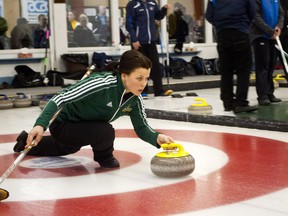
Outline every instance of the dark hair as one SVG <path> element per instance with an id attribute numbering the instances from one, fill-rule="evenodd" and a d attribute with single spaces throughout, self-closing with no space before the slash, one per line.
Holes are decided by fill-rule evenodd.
<path id="1" fill-rule="evenodd" d="M 150 60 L 140 52 L 136 50 L 128 50 L 130 51 L 125 51 L 122 55 L 119 62 L 111 62 L 101 70 L 106 71 L 114 71 L 118 73 L 130 74 L 133 71 L 138 68 L 142 68 L 149 69 L 152 67 L 152 64 Z"/>

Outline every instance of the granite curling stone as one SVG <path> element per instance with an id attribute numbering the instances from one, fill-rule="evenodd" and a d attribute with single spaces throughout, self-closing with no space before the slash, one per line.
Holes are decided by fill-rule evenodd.
<path id="1" fill-rule="evenodd" d="M 54 95 L 55 94 L 47 94 L 49 95 L 44 95 L 43 99 L 41 101 L 40 99 L 39 106 L 42 111 L 46 105 Z"/>
<path id="2" fill-rule="evenodd" d="M 28 98 L 26 94 L 22 93 L 15 93 L 17 94 L 17 98 L 13 99 L 13 103 L 15 108 L 21 108 L 28 107 L 32 106 L 32 102 L 31 98 Z"/>
<path id="3" fill-rule="evenodd" d="M 193 100 L 197 102 L 198 103 L 191 104 L 188 108 L 188 112 L 195 115 L 207 115 L 212 114 L 212 106 L 207 103 L 205 99 L 201 98 L 196 98 Z"/>
<path id="4" fill-rule="evenodd" d="M 0 110 L 3 109 L 9 109 L 13 108 L 13 101 L 4 94 L 0 94 Z"/>
<path id="5" fill-rule="evenodd" d="M 190 174 L 194 171 L 195 167 L 195 161 L 193 157 L 187 152 L 184 149 L 181 144 L 173 143 L 169 144 L 162 144 L 161 146 L 165 151 L 161 152 L 157 154 L 151 159 L 150 166 L 152 173 L 153 173 L 158 176 L 163 177 L 171 178 L 178 177 L 186 176 Z"/>
<path id="6" fill-rule="evenodd" d="M 40 102 L 43 98 L 43 95 L 32 95 L 31 98 L 32 102 L 32 106 L 39 106 Z"/>

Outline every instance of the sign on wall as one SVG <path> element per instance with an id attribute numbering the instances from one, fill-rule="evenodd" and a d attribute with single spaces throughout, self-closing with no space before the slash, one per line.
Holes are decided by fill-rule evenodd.
<path id="1" fill-rule="evenodd" d="M 41 13 L 42 14 L 48 15 L 48 0 L 21 0 L 21 6 L 22 10 L 21 12 L 21 16 L 26 18 L 30 24 L 36 23 L 38 23 L 38 17 Z"/>
<path id="2" fill-rule="evenodd" d="M 0 0 L 0 16 L 3 17 L 4 17 L 4 5 L 3 0 Z"/>

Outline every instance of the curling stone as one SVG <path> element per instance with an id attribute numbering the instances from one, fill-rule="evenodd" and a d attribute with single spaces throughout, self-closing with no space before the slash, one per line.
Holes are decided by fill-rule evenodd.
<path id="1" fill-rule="evenodd" d="M 151 159 L 150 166 L 152 173 L 153 173 L 158 176 L 163 177 L 180 177 L 185 176 L 190 174 L 194 171 L 195 167 L 195 161 L 194 159 L 188 152 L 184 151 L 184 149 L 181 144 L 173 143 L 169 144 L 162 144 L 161 146 L 165 151 L 161 152 L 157 154 Z"/>
<path id="2" fill-rule="evenodd" d="M 52 94 L 47 94 L 49 95 L 44 95 L 43 99 L 41 101 L 40 99 L 39 106 L 42 111 L 46 105 L 49 101 L 54 95 Z"/>
<path id="3" fill-rule="evenodd" d="M 13 108 L 13 101 L 4 94 L 0 94 L 0 109 L 8 109 Z"/>
<path id="4" fill-rule="evenodd" d="M 28 98 L 26 94 L 22 93 L 16 93 L 18 97 L 13 100 L 13 103 L 15 108 L 19 108 L 30 107 L 32 104 L 32 100 L 29 98 Z"/>
<path id="5" fill-rule="evenodd" d="M 275 78 L 272 80 L 275 81 L 279 84 L 280 83 L 287 83 L 287 80 L 285 79 L 285 75 L 281 74 L 277 74 Z"/>
<path id="6" fill-rule="evenodd" d="M 39 106 L 40 100 L 42 100 L 43 96 L 44 95 L 32 95 L 31 98 L 32 102 L 32 106 Z"/>
<path id="7" fill-rule="evenodd" d="M 191 105 L 188 107 L 188 111 L 192 114 L 199 115 L 205 115 L 212 114 L 212 106 L 207 103 L 203 98 L 196 98 L 193 100 L 200 103 L 195 103 Z"/>
<path id="8" fill-rule="evenodd" d="M 0 201 L 7 199 L 9 196 L 9 192 L 8 191 L 1 188 L 0 189 Z"/>

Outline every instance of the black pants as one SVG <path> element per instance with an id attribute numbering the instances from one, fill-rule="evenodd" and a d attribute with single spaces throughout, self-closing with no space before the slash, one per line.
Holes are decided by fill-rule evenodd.
<path id="1" fill-rule="evenodd" d="M 249 104 L 247 100 L 252 60 L 252 51 L 250 43 L 249 35 L 240 31 L 232 29 L 228 29 L 217 32 L 217 48 L 219 56 L 221 77 L 221 94 L 220 96 L 225 108 L 230 108 L 234 106 L 245 106 Z M 234 73 L 235 73 L 237 77 L 236 90 L 235 96 L 233 90 L 234 86 L 233 81 Z"/>
<path id="2" fill-rule="evenodd" d="M 164 93 L 162 81 L 162 77 L 163 75 L 160 69 L 159 57 L 157 47 L 155 43 L 151 44 L 141 44 L 141 46 L 139 49 L 139 51 L 143 54 L 148 58 L 149 58 L 152 63 L 152 69 L 151 67 L 150 77 L 153 81 L 153 86 L 154 94 L 155 96 L 159 96 L 163 94 Z M 144 90 L 145 93 L 148 93 L 148 84 Z"/>
<path id="3" fill-rule="evenodd" d="M 66 122 L 62 123 L 56 120 L 49 126 L 51 136 L 43 136 L 42 140 L 34 147 L 29 151 L 28 155 L 47 156 L 59 156 L 71 154 L 76 152 L 80 150 L 82 146 L 90 145 L 92 147 L 95 161 L 102 161 L 112 156 L 114 148 L 113 146 L 115 137 L 115 133 L 114 129 L 111 124 L 103 121 L 94 121 L 72 122 Z"/>
<path id="4" fill-rule="evenodd" d="M 258 96 L 257 100 L 264 100 L 273 97 L 274 92 L 273 75 L 276 58 L 275 40 L 266 39 L 261 37 L 253 41 L 254 54 L 255 60 L 256 82 L 256 91 Z"/>

